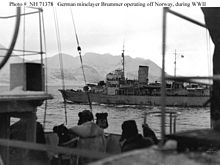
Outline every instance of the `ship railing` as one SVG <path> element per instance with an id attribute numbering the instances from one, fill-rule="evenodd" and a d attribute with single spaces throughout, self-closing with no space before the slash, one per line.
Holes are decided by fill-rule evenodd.
<path id="1" fill-rule="evenodd" d="M 42 51 L 44 50 L 36 51 L 28 50 L 18 49 L 14 49 L 11 51 L 15 52 L 19 52 L 18 53 L 12 54 L 11 57 L 15 57 L 20 56 L 24 57 L 25 56 L 31 56 L 40 55 L 38 54 L 42 55 L 46 53 L 47 52 Z M 18 15 L 20 16 L 19 17 L 23 16 L 39 14 L 43 12 L 43 10 L 41 8 L 27 7 L 34 10 L 38 10 L 36 11 L 32 11 L 24 13 L 20 13 L 20 7 L 17 7 L 17 10 L 19 10 L 19 14 L 18 14 L 14 15 L 4 16 L 0 16 L 0 19 L 9 19 L 13 18 L 11 19 L 18 17 Z M 7 48 L 0 48 L 0 50 L 6 51 L 10 50 Z M 5 55 L 0 55 L 0 57 L 5 57 Z M 42 42 L 41 40 L 40 42 Z M 19 53 L 20 51 L 20 55 Z M 41 60 L 42 62 L 42 59 Z"/>
<path id="2" fill-rule="evenodd" d="M 169 130 L 169 134 L 173 134 L 176 133 L 176 121 L 179 114 L 177 111 L 174 111 L 170 110 L 165 112 L 166 118 L 168 118 L 168 122 L 166 122 L 167 124 L 166 123 L 166 128 L 170 129 Z M 161 117 L 162 114 L 161 111 L 150 111 L 152 112 L 147 112 L 145 115 L 144 120 L 144 124 L 147 124 L 148 118 L 150 116 L 156 116 Z"/>
<path id="3" fill-rule="evenodd" d="M 166 45 L 166 37 L 167 21 L 167 17 L 168 13 L 178 17 L 182 19 L 190 22 L 201 27 L 206 28 L 207 28 L 205 24 L 198 22 L 198 21 L 179 13 L 168 8 L 163 8 L 163 12 L 162 33 L 162 74 L 161 79 L 162 84 L 161 91 L 161 134 L 162 142 L 164 142 L 165 140 L 166 130 L 165 126 L 166 110 L 166 81 L 169 80 L 183 81 L 198 80 L 204 79 L 207 80 L 220 80 L 220 75 L 216 75 L 211 77 L 199 77 L 195 76 L 189 77 L 177 77 L 179 76 L 171 77 L 167 77 L 165 73 L 165 63 Z M 162 144 L 164 143 L 160 143 Z"/>
<path id="4" fill-rule="evenodd" d="M 54 158 L 60 159 L 57 161 L 62 161 L 63 158 L 58 155 L 66 155 L 68 161 L 71 161 L 70 159 L 72 158 L 72 163 L 76 164 L 77 162 L 77 157 L 89 158 L 93 160 L 99 160 L 110 156 L 113 154 L 102 153 L 104 152 L 92 151 L 84 149 L 71 148 L 53 145 L 35 143 L 31 142 L 27 142 L 23 141 L 6 139 L 0 138 L 0 144 L 1 148 L 3 148 L 7 149 L 8 153 L 7 158 L 7 164 L 11 164 L 15 163 L 14 161 L 20 161 L 25 162 L 30 160 L 31 158 L 32 163 L 36 162 L 49 161 L 53 161 L 53 157 Z M 35 155 L 28 155 L 28 153 L 34 151 L 35 151 L 34 154 L 45 153 L 48 155 L 46 160 L 45 161 L 45 157 L 35 157 Z M 20 156 L 21 154 L 22 156 L 26 155 L 25 157 L 16 159 L 14 160 L 14 158 L 10 159 L 14 149 L 17 151 L 16 153 L 15 151 L 15 158 L 17 153 L 18 151 Z M 10 151 L 10 156 L 9 154 Z"/>
<path id="5" fill-rule="evenodd" d="M 197 80 L 211 80 L 220 81 L 220 75 L 216 75 L 212 76 L 178 76 L 174 77 L 170 76 L 165 77 L 166 80 L 183 81 L 181 82 L 191 82 L 201 84 L 207 85 L 211 85 L 212 84 L 202 83 L 204 82 L 194 81 Z"/>

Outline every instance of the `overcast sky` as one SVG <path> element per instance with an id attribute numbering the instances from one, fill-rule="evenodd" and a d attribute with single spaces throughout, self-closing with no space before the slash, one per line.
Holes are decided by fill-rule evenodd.
<path id="1" fill-rule="evenodd" d="M 76 28 L 83 54 L 87 52 L 105 53 L 109 53 L 113 55 L 121 55 L 124 41 L 125 45 L 125 54 L 134 58 L 138 57 L 151 60 L 161 66 L 162 20 L 162 7 L 145 7 L 139 6 L 128 7 L 124 6 L 120 7 L 106 7 L 102 6 L 96 7 L 82 7 L 72 7 Z M 172 75 L 174 71 L 174 52 L 176 49 L 177 55 L 177 75 L 208 75 L 212 69 L 211 65 L 213 46 L 208 33 L 204 28 L 199 27 L 170 14 L 168 15 L 167 34 L 166 71 Z M 62 52 L 74 56 L 78 56 L 76 49 L 76 42 L 73 25 L 71 17 L 70 7 L 57 7 L 57 1 L 53 1 L 58 15 Z M 23 27 L 23 18 L 22 16 L 19 38 L 16 48 L 22 49 L 23 45 L 23 35 L 25 31 L 25 48 L 29 50 L 37 50 L 39 47 L 39 41 L 38 15 L 25 17 L 25 30 Z M 49 56 L 56 54 L 58 50 L 57 45 L 54 19 L 53 12 L 53 7 L 44 7 L 44 14 L 48 57 Z M 1 20 L 1 45 L 8 46 L 14 25 L 14 20 Z M 172 7 L 172 9 L 199 21 L 205 23 L 200 7 L 190 7 Z M 9 7 L 8 2 L 1 3 L 0 10 L 0 14 L 5 15 L 10 12 L 14 13 L 14 7 Z M 106 0 L 98 1 L 85 1 L 60 1 L 63 2 L 111 2 Z M 129 3 L 140 2 L 149 2 L 147 1 L 128 1 Z M 26 12 L 33 11 L 26 8 Z M 116 1 L 121 3 L 126 1 Z M 184 54 L 184 58 L 180 57 Z"/>

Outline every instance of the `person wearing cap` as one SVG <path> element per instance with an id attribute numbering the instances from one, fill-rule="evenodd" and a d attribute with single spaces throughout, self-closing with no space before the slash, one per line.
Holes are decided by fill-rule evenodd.
<path id="1" fill-rule="evenodd" d="M 131 151 L 131 150 L 144 148 L 152 146 L 154 143 L 152 139 L 150 138 L 145 138 L 140 134 L 138 132 L 137 126 L 135 120 L 126 120 L 128 121 L 124 121 L 122 125 L 122 135 L 120 141 L 122 142 L 123 140 L 123 143 L 121 147 L 121 151 L 124 152 Z"/>
<path id="2" fill-rule="evenodd" d="M 94 124 L 94 118 L 92 112 L 88 110 L 84 110 L 84 111 L 78 113 L 79 118 L 78 122 L 78 126 L 75 126 L 71 128 L 69 128 L 69 132 L 71 132 L 79 136 L 79 139 L 77 143 L 77 148 L 80 149 L 85 149 L 90 151 L 94 151 L 105 152 L 106 150 L 106 142 L 103 129 L 99 127 L 95 122 Z M 92 159 L 79 157 L 79 164 L 85 164 L 90 162 L 93 161 Z"/>
<path id="3" fill-rule="evenodd" d="M 154 142 L 154 144 L 158 144 L 159 142 L 159 141 L 155 133 L 149 126 L 146 122 L 145 124 L 142 125 L 143 131 L 143 136 L 146 137 L 151 138 Z"/>

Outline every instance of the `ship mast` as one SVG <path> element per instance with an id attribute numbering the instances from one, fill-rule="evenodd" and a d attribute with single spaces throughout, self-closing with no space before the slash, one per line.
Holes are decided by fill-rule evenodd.
<path id="1" fill-rule="evenodd" d="M 123 79 L 125 79 L 125 62 L 124 53 L 125 51 L 124 46 L 124 42 L 123 44 L 122 57 L 122 63 L 123 75 Z"/>

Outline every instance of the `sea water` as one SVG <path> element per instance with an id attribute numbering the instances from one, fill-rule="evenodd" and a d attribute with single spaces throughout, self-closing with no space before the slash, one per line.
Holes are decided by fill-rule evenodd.
<path id="1" fill-rule="evenodd" d="M 93 105 L 92 108 L 93 114 L 100 112 L 108 112 L 108 117 L 109 127 L 104 131 L 107 132 L 121 134 L 121 125 L 123 121 L 132 119 L 136 121 L 139 129 L 140 133 L 142 132 L 142 125 L 144 121 L 144 117 L 146 112 L 153 111 L 159 111 L 161 107 L 153 106 L 121 106 L 105 105 Z M 209 107 L 191 108 L 169 107 L 166 109 L 178 112 L 178 115 L 176 121 L 176 131 L 184 131 L 189 130 L 206 128 L 210 128 L 210 111 Z M 63 100 L 61 93 L 57 90 L 61 88 L 57 86 L 53 86 L 48 88 L 48 93 L 52 94 L 54 98 L 52 100 L 48 100 L 46 110 L 46 116 L 45 131 L 52 131 L 53 126 L 65 123 L 65 112 Z M 66 104 L 67 120 L 67 127 L 71 127 L 77 124 L 78 120 L 78 113 L 83 110 L 89 109 L 89 105 L 75 104 Z M 161 122 L 160 116 L 156 115 L 147 116 L 147 122 L 151 128 L 155 131 L 158 136 L 160 136 Z M 45 110 L 45 104 L 44 104 L 38 108 L 37 115 L 39 121 L 43 123 Z M 166 124 L 167 126 L 170 120 L 167 117 Z M 167 132 L 169 133 L 169 127 L 166 128 Z"/>
<path id="2" fill-rule="evenodd" d="M 146 112 L 155 111 L 159 111 L 161 107 L 155 106 L 121 106 L 105 105 L 93 105 L 92 110 L 94 115 L 98 112 L 108 112 L 108 117 L 109 127 L 105 131 L 105 132 L 121 134 L 121 125 L 123 121 L 132 119 L 136 121 L 138 126 L 139 132 L 142 133 L 142 126 Z M 45 131 L 51 132 L 54 126 L 58 125 L 63 123 L 66 124 L 65 116 L 65 112 L 63 100 L 61 93 L 57 90 L 62 88 L 58 86 L 49 86 L 48 89 L 48 93 L 52 94 L 53 99 L 47 101 L 47 104 L 43 104 L 38 108 L 37 113 L 37 117 L 39 122 L 44 123 L 44 115 L 46 111 Z M 194 129 L 210 128 L 210 111 L 209 107 L 191 108 L 169 107 L 168 106 L 168 110 L 176 111 L 178 114 L 176 121 L 176 130 L 179 131 L 193 130 Z M 89 105 L 75 104 L 66 104 L 67 123 L 67 127 L 71 127 L 77 124 L 78 120 L 78 113 L 83 110 L 89 109 Z M 161 125 L 161 121 L 160 116 L 156 115 L 147 116 L 147 122 L 150 127 L 155 131 L 158 136 L 160 136 Z M 166 123 L 167 127 L 166 131 L 169 133 L 169 120 L 167 117 Z M 0 87 L 0 91 L 8 90 L 8 87 Z M 66 87 L 69 88 L 79 88 L 75 86 L 76 87 Z M 11 120 L 16 120 L 15 118 Z"/>

